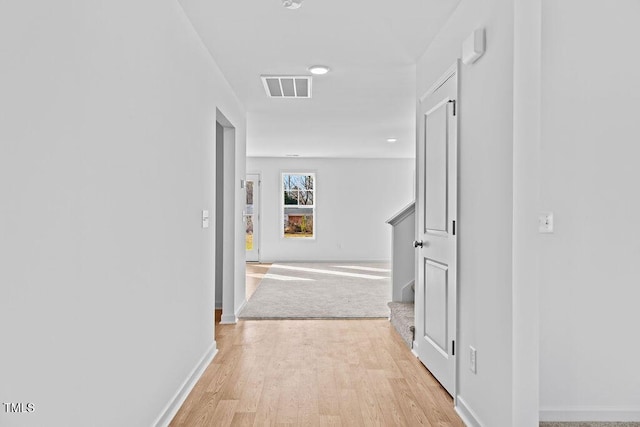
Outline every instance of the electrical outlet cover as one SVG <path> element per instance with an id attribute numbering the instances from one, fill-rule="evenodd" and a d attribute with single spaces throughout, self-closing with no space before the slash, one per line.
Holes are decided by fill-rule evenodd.
<path id="1" fill-rule="evenodd" d="M 539 214 L 539 233 L 554 233 L 554 222 L 553 213 L 549 212 Z"/>

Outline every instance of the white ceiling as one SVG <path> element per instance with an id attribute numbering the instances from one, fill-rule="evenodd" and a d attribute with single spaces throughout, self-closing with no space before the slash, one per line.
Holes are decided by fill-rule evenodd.
<path id="1" fill-rule="evenodd" d="M 415 131 L 415 63 L 461 0 L 305 0 L 298 11 L 282 8 L 280 0 L 180 0 L 183 8 L 247 110 L 247 156 L 282 156 L 296 154 L 305 157 L 414 157 Z M 307 67 L 316 64 L 328 65 L 333 70 L 325 76 L 313 76 L 313 99 L 275 99 L 267 97 L 260 79 L 260 74 L 295 75 L 308 75 Z M 385 140 L 392 137 L 399 139 L 392 145 Z"/>

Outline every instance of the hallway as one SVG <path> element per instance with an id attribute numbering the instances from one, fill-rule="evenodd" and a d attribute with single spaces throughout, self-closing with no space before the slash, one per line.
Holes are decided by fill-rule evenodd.
<path id="1" fill-rule="evenodd" d="M 497 427 L 636 425 L 640 422 L 640 374 L 637 369 L 640 286 L 640 167 L 639 74 L 640 0 L 593 1 L 491 0 L 353 0 L 251 0 L 25 1 L 0 1 L 0 325 L 4 325 L 0 355 L 0 427 L 59 427 L 271 425 L 462 425 Z M 434 350 L 454 368 L 453 402 L 385 320 L 237 320 L 257 283 L 245 284 L 246 232 L 252 230 L 252 260 L 275 262 L 392 262 L 393 235 L 387 220 L 415 198 L 416 232 L 397 240 L 416 262 L 415 276 L 396 282 L 403 290 L 416 289 L 415 348 Z M 215 304 L 224 308 L 224 325 L 214 323 Z M 436 374 L 442 371 L 426 353 L 421 360 Z M 257 192 L 247 200 L 247 183 L 257 176 Z M 446 234 L 457 245 L 435 245 Z M 304 177 L 297 186 L 284 177 Z M 445 77 L 460 73 L 456 85 Z M 420 346 L 427 336 L 436 346 Z"/>
<path id="2" fill-rule="evenodd" d="M 463 426 L 462 422 L 454 412 L 452 399 L 412 354 L 386 320 L 286 320 L 282 321 L 241 321 L 236 325 L 216 325 L 216 339 L 219 351 L 173 420 L 170 426 L 275 425 L 332 425 L 336 426 L 379 425 L 420 425 Z"/>

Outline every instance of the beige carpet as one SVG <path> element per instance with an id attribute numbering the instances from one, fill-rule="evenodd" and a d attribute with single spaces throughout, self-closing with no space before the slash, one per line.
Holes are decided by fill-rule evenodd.
<path id="1" fill-rule="evenodd" d="M 274 263 L 265 274 L 260 284 L 239 315 L 240 319 L 267 319 L 370 318 L 389 317 L 389 310 L 387 303 L 391 298 L 390 271 L 387 263 Z"/>

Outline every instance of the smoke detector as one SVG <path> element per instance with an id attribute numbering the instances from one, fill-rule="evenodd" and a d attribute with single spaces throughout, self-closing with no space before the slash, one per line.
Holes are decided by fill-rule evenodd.
<path id="1" fill-rule="evenodd" d="M 303 0 L 282 0 L 282 4 L 285 8 L 293 10 L 296 9 L 300 8 Z"/>

